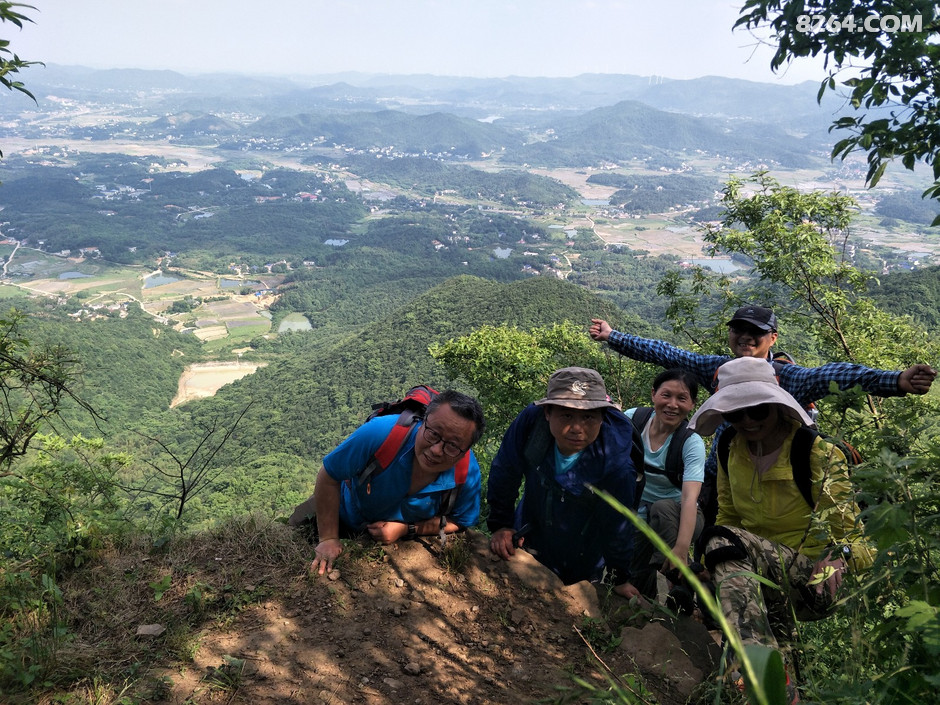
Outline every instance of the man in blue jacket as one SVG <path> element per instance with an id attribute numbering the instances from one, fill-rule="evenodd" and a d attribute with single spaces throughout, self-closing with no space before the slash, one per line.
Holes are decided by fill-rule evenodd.
<path id="1" fill-rule="evenodd" d="M 492 463 L 488 483 L 487 497 L 490 508 L 491 551 L 501 558 L 508 561 L 522 545 L 567 585 L 584 580 L 598 582 L 606 573 L 616 592 L 626 597 L 638 596 L 638 590 L 629 582 L 634 530 L 628 520 L 595 494 L 587 485 L 606 491 L 624 505 L 633 509 L 637 490 L 637 474 L 631 459 L 632 424 L 608 398 L 603 378 L 593 369 L 571 367 L 558 370 L 549 379 L 547 396 L 524 409 L 511 424 Z M 514 507 L 524 477 L 524 494 L 518 505 Z"/>

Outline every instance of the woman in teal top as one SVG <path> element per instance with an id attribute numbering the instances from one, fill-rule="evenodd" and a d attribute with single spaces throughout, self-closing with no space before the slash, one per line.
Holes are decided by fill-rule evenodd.
<path id="1" fill-rule="evenodd" d="M 690 548 L 702 530 L 704 519 L 697 502 L 704 477 L 705 449 L 701 436 L 686 429 L 686 422 L 697 401 L 698 384 L 694 376 L 681 369 L 669 369 L 655 377 L 652 390 L 652 412 L 634 408 L 625 412 L 641 429 L 645 455 L 645 484 L 638 512 L 681 560 L 688 564 Z M 634 553 L 634 585 L 648 597 L 656 599 L 656 575 L 658 570 L 667 571 L 671 569 L 671 563 L 642 536 L 638 533 Z M 671 447 L 673 443 L 682 443 L 681 449 Z"/>

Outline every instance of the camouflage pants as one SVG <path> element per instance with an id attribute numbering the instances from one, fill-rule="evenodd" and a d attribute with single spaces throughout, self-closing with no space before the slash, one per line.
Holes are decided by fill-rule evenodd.
<path id="1" fill-rule="evenodd" d="M 817 593 L 816 586 L 807 584 L 813 579 L 815 561 L 787 546 L 773 542 L 741 529 L 728 527 L 715 527 L 706 543 L 705 560 L 710 569 L 724 616 L 737 630 L 744 644 L 760 644 L 779 649 L 778 638 L 788 640 L 792 633 L 794 614 L 801 622 L 822 619 L 831 612 L 834 601 L 827 590 Z M 756 574 L 773 582 L 776 587 L 767 586 L 750 574 Z"/>

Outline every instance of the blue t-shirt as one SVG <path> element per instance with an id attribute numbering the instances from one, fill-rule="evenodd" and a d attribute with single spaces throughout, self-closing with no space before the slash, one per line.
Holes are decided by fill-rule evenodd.
<path id="1" fill-rule="evenodd" d="M 655 414 L 655 410 L 642 431 L 645 464 L 649 468 L 659 469 L 660 472 L 647 472 L 645 485 L 641 499 L 640 513 L 645 515 L 646 506 L 662 499 L 671 499 L 678 503 L 681 499 L 681 488 L 677 488 L 664 473 L 669 449 L 675 435 L 671 433 L 657 451 L 650 451 L 649 429 Z M 684 466 L 683 481 L 704 482 L 705 448 L 703 438 L 694 432 L 687 438 L 682 451 Z M 623 412 L 632 419 L 636 409 L 632 408 Z"/>
<path id="2" fill-rule="evenodd" d="M 421 427 L 421 422 L 415 424 L 392 463 L 383 472 L 373 475 L 369 482 L 361 485 L 357 482 L 358 476 L 384 441 L 397 421 L 398 415 L 387 415 L 372 419 L 358 428 L 323 459 L 324 469 L 335 480 L 341 482 L 340 520 L 354 530 L 363 530 L 366 524 L 376 521 L 398 521 L 408 523 L 422 521 L 439 515 L 444 492 L 456 486 L 453 467 L 443 472 L 431 483 L 412 495 L 408 495 L 410 487 L 416 435 Z M 467 479 L 459 488 L 455 505 L 448 518 L 460 527 L 472 527 L 479 519 L 481 479 L 479 465 L 471 450 Z"/>
<path id="3" fill-rule="evenodd" d="M 554 448 L 555 460 L 555 475 L 567 475 L 575 466 L 582 453 L 581 450 L 575 453 L 567 456 L 563 455 L 555 444 Z"/>

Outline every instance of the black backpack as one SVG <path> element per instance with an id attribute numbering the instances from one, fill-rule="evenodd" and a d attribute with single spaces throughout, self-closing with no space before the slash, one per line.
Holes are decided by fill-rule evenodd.
<path id="1" fill-rule="evenodd" d="M 791 447 L 790 462 L 795 482 L 805 500 L 811 509 L 815 509 L 817 501 L 812 495 L 812 482 L 810 457 L 816 438 L 820 437 L 840 450 L 845 457 L 850 469 L 862 463 L 863 459 L 856 449 L 847 442 L 833 438 L 811 427 L 802 426 L 797 429 Z M 720 466 L 727 475 L 730 445 L 737 432 L 732 426 L 720 433 L 717 443 L 717 453 Z"/>
<path id="2" fill-rule="evenodd" d="M 651 468 L 644 465 L 644 471 L 665 475 L 675 487 L 681 489 L 683 480 L 684 468 L 683 450 L 686 440 L 696 432 L 688 428 L 688 422 L 684 419 L 674 433 L 667 452 L 664 473 L 657 468 Z M 651 407 L 637 407 L 632 418 L 634 438 L 634 447 L 644 448 L 642 437 L 642 431 L 650 421 L 655 410 Z"/>

